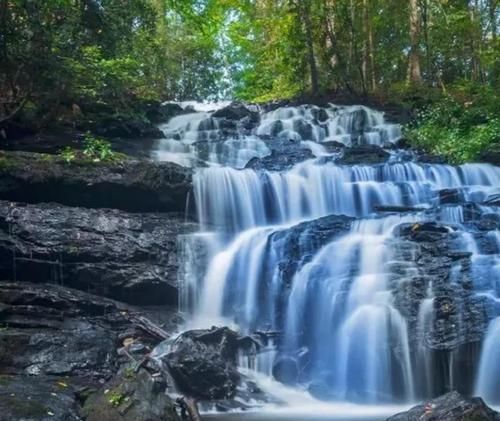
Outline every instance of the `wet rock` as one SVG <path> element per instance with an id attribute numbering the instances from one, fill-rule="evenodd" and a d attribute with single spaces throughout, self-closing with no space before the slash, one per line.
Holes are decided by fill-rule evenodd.
<path id="1" fill-rule="evenodd" d="M 95 400 L 87 407 L 89 416 L 109 415 L 108 410 L 119 409 L 125 420 L 143 419 L 134 410 L 151 416 L 158 413 L 159 407 L 165 416 L 164 408 L 172 409 L 172 403 L 164 395 L 165 382 L 149 381 L 158 376 L 146 376 L 131 369 L 123 369 L 122 373 L 131 385 L 124 388 L 123 395 L 104 393 L 106 389 L 101 387 L 120 367 L 130 363 L 131 357 L 141 361 L 159 341 L 145 321 L 148 314 L 137 308 L 124 305 L 111 300 L 56 285 L 40 285 L 16 282 L 0 282 L 0 420 L 81 420 L 80 407 L 97 389 Z M 96 398 L 106 395 L 105 402 Z M 161 314 L 172 314 L 158 309 Z M 118 352 L 118 348 L 124 349 L 128 352 Z M 150 369 L 147 363 L 144 369 Z M 124 407 L 119 405 L 128 402 Z M 129 418 L 124 416 L 130 412 Z"/>
<path id="2" fill-rule="evenodd" d="M 414 407 L 406 412 L 395 415 L 389 418 L 388 421 L 418 421 L 422 420 L 445 421 L 497 421 L 500 419 L 499 414 L 487 406 L 481 398 L 467 398 L 461 395 L 457 392 L 450 392 L 450 393 L 420 405 Z"/>
<path id="3" fill-rule="evenodd" d="M 245 167 L 248 169 L 274 171 L 283 171 L 291 168 L 295 165 L 315 157 L 309 149 L 293 146 L 291 146 L 289 152 L 281 152 L 274 150 L 267 156 L 263 158 L 252 158 Z"/>
<path id="4" fill-rule="evenodd" d="M 137 372 L 132 368 L 127 368 L 118 374 L 98 391 L 89 397 L 86 401 L 82 412 L 87 421 L 180 421 L 180 417 L 176 413 L 174 401 L 166 393 L 166 382 L 156 373 L 152 374 L 143 368 Z"/>
<path id="5" fill-rule="evenodd" d="M 419 163 L 438 164 L 447 164 L 446 158 L 442 156 L 430 154 L 430 153 L 421 152 L 417 152 L 415 161 Z"/>
<path id="6" fill-rule="evenodd" d="M 299 134 L 300 138 L 303 140 L 312 140 L 313 138 L 313 130 L 312 125 L 301 119 L 296 119 L 293 124 L 294 128 L 294 131 Z"/>
<path id="7" fill-rule="evenodd" d="M 67 385 L 67 380 L 54 378 L 26 376 L 13 376 L 0 374 L 0 421 L 80 421 L 81 419 L 79 412 L 78 403 L 73 389 Z"/>
<path id="8" fill-rule="evenodd" d="M 458 350 L 473 347 L 480 343 L 486 331 L 492 312 L 486 297 L 475 296 L 472 279 L 474 275 L 471 271 L 471 253 L 455 251 L 456 233 L 448 227 L 432 222 L 413 224 L 403 224 L 395 229 L 396 238 L 392 240 L 393 259 L 389 265 L 395 305 L 407 321 L 410 341 L 413 349 L 423 346 L 427 348 L 430 356 L 445 361 L 450 357 L 449 353 L 456 352 L 455 359 L 462 355 Z M 420 312 L 425 298 L 429 298 L 428 294 L 430 286 L 432 291 L 432 309 L 430 325 L 423 332 L 418 325 Z M 471 384 L 472 378 L 464 379 L 463 384 Z M 464 376 L 474 376 L 470 373 L 463 373 Z M 480 279 L 474 279 L 474 283 L 478 283 Z"/>
<path id="9" fill-rule="evenodd" d="M 336 160 L 336 163 L 342 165 L 354 165 L 359 164 L 368 165 L 381 164 L 387 162 L 391 154 L 379 146 L 373 145 L 361 145 L 343 149 L 344 153 L 340 158 Z"/>
<path id="10" fill-rule="evenodd" d="M 302 266 L 310 261 L 320 248 L 332 241 L 335 238 L 347 233 L 351 226 L 353 219 L 342 215 L 333 215 L 306 222 L 297 225 L 289 229 L 277 232 L 271 236 L 271 241 L 276 244 L 272 248 L 282 250 L 281 260 L 278 263 L 280 269 L 282 282 L 285 288 L 290 285 L 294 275 Z"/>
<path id="11" fill-rule="evenodd" d="M 151 305 L 176 304 L 177 298 L 177 273 L 178 269 L 177 248 L 177 235 L 195 230 L 195 224 L 185 223 L 183 215 L 155 214 L 136 214 L 106 209 L 100 210 L 68 207 L 50 204 L 26 205 L 0 201 L 0 278 L 36 282 L 52 282 L 134 304 Z"/>
<path id="12" fill-rule="evenodd" d="M 463 191 L 459 189 L 443 189 L 438 192 L 439 202 L 441 204 L 456 204 L 464 202 Z"/>
<path id="13" fill-rule="evenodd" d="M 91 208 L 115 208 L 134 212 L 147 211 L 165 211 L 184 212 L 187 196 L 191 188 L 192 172 L 188 169 L 168 162 L 136 161 L 101 163 L 86 163 L 76 162 L 68 164 L 56 156 L 22 152 L 2 152 L 0 156 L 0 199 L 30 203 L 55 202 L 71 206 L 81 206 Z"/>
<path id="14" fill-rule="evenodd" d="M 401 237 L 408 238 L 413 241 L 422 242 L 437 241 L 445 239 L 450 232 L 450 228 L 434 222 L 426 222 L 422 223 L 414 223 L 402 224 L 397 227 L 396 234 Z"/>
<path id="15" fill-rule="evenodd" d="M 191 112 L 191 110 L 187 110 L 182 107 L 176 103 L 151 103 L 148 107 L 146 114 L 149 120 L 155 123 L 159 123 L 167 121 L 173 117 Z"/>
<path id="16" fill-rule="evenodd" d="M 122 346 L 121 335 L 133 340 L 131 344 L 141 343 L 146 347 L 152 347 L 151 337 L 134 324 L 137 310 L 100 297 L 56 285 L 39 285 L 27 283 L 0 282 L 0 324 L 3 328 L 0 332 L 0 373 L 39 376 L 67 376 L 91 379 L 95 381 L 109 376 L 116 370 L 118 361 L 117 346 Z"/>
<path id="17" fill-rule="evenodd" d="M 492 231 L 496 230 L 500 228 L 500 215 L 492 213 L 487 213 L 489 214 L 483 214 L 481 215 L 479 220 L 475 221 L 475 225 L 478 230 L 483 231 Z"/>
<path id="18" fill-rule="evenodd" d="M 224 118 L 230 120 L 241 120 L 248 117 L 251 121 L 257 122 L 259 118 L 259 114 L 249 109 L 244 105 L 239 103 L 233 103 L 228 106 L 221 109 L 212 114 L 212 117 L 219 118 Z"/>
<path id="19" fill-rule="evenodd" d="M 183 333 L 172 343 L 169 352 L 161 359 L 168 368 L 178 387 L 183 394 L 198 399 L 224 399 L 231 398 L 236 394 L 236 390 L 241 378 L 237 369 L 238 341 L 238 335 L 234 332 L 227 328 L 214 328 L 210 330 L 194 330 Z"/>
<path id="20" fill-rule="evenodd" d="M 324 108 L 312 108 L 311 111 L 312 114 L 317 121 L 321 123 L 324 122 L 326 122 L 329 118 L 329 116 L 327 112 Z"/>
<path id="21" fill-rule="evenodd" d="M 500 206 L 500 195 L 491 195 L 493 196 L 489 196 L 483 203 L 484 205 L 489 206 Z"/>

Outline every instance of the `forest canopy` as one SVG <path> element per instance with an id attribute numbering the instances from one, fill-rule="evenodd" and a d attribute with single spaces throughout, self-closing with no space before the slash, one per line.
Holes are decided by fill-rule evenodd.
<path id="1" fill-rule="evenodd" d="M 0 0 L 0 123 L 20 118 L 30 119 L 40 128 L 52 121 L 82 113 L 138 114 L 138 104 L 149 101 L 232 98 L 250 101 L 264 101 L 341 91 L 357 95 L 379 95 L 397 98 L 413 98 L 416 92 L 437 92 L 441 95 L 453 92 L 469 95 L 496 97 L 499 86 L 500 74 L 498 30 L 499 8 L 496 0 L 110 0 Z"/>

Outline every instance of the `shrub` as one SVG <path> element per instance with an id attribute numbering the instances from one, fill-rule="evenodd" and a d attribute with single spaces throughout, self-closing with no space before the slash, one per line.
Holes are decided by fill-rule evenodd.
<path id="1" fill-rule="evenodd" d="M 500 142 L 500 118 L 496 110 L 497 102 L 490 99 L 496 95 L 490 93 L 482 97 L 465 95 L 462 90 L 461 102 L 450 95 L 429 106 L 422 108 L 417 114 L 416 122 L 405 128 L 406 136 L 414 146 L 419 147 L 431 152 L 445 156 L 449 161 L 459 164 L 477 159 L 481 153 L 491 144 Z"/>

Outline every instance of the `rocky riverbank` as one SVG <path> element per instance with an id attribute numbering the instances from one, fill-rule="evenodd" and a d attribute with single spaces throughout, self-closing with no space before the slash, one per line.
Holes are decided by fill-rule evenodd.
<path id="1" fill-rule="evenodd" d="M 178 260 L 177 236 L 196 230 L 196 224 L 187 220 L 184 213 L 187 196 L 191 188 L 191 172 L 173 164 L 138 161 L 99 163 L 85 162 L 67 163 L 55 155 L 3 151 L 0 160 L 0 253 L 0 420 L 147 420 L 178 421 L 175 404 L 164 392 L 171 381 L 148 357 L 155 346 L 175 332 L 180 321 L 177 311 L 178 287 Z"/>

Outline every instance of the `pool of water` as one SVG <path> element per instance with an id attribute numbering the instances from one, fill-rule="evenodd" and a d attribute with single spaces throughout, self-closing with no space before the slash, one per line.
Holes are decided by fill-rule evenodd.
<path id="1" fill-rule="evenodd" d="M 409 406 L 365 406 L 346 404 L 326 404 L 323 405 L 283 407 L 279 408 L 266 408 L 259 411 L 219 414 L 204 414 L 203 420 L 220 421 L 384 421 L 389 417 L 400 412 L 408 410 Z"/>
<path id="2" fill-rule="evenodd" d="M 310 415 L 312 416 L 298 414 L 294 415 L 290 414 L 289 415 L 279 414 L 230 414 L 222 415 L 219 414 L 215 415 L 207 415 L 203 417 L 204 420 L 221 421 L 383 421 L 387 419 L 387 417 L 373 417 L 369 416 L 365 417 L 352 416 L 348 415 L 338 415 L 320 416 Z"/>

